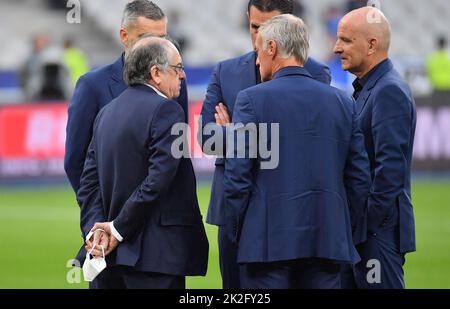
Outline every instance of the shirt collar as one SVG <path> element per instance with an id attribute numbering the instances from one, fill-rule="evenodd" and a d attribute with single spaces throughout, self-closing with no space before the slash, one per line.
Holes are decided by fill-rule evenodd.
<path id="1" fill-rule="evenodd" d="M 168 99 L 168 97 L 161 92 L 155 87 L 149 84 L 144 84 L 154 90 L 158 95 L 164 98 Z"/>

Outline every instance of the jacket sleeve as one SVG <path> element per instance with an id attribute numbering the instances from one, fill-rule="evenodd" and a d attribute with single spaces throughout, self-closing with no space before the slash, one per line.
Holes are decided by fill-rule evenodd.
<path id="1" fill-rule="evenodd" d="M 88 79 L 84 76 L 78 80 L 68 111 L 68 120 L 66 130 L 66 137 L 65 154 L 64 167 L 69 180 L 74 191 L 77 193 L 79 187 L 87 150 L 92 136 L 92 126 L 99 109 L 98 105 L 96 92 L 92 89 Z"/>
<path id="2" fill-rule="evenodd" d="M 204 152 L 207 154 L 213 155 L 224 156 L 225 152 L 225 137 L 226 133 L 225 128 L 216 124 L 215 117 L 215 108 L 219 103 L 224 101 L 223 98 L 220 77 L 221 64 L 219 63 L 214 70 L 207 88 L 206 96 L 202 108 L 199 128 L 201 128 L 197 136 L 199 144 Z M 222 145 L 214 145 L 211 147 L 204 147 L 206 142 L 218 132 L 220 132 L 222 139 Z"/>
<path id="3" fill-rule="evenodd" d="M 246 131 L 257 136 L 256 121 L 256 116 L 248 96 L 245 92 L 239 92 L 233 112 L 233 125 L 235 129 L 227 132 L 227 142 L 229 143 L 232 138 L 234 141 L 234 147 L 228 147 L 226 157 L 224 177 L 224 187 L 226 220 L 230 223 L 226 226 L 230 228 L 227 232 L 230 239 L 235 242 L 238 241 L 253 185 L 253 171 L 256 161 L 255 157 L 251 159 L 250 152 L 258 146 L 245 137 Z M 244 147 L 238 146 L 237 140 L 241 138 L 245 140 Z"/>
<path id="4" fill-rule="evenodd" d="M 125 203 L 119 215 L 113 220 L 115 228 L 123 238 L 125 240 L 133 236 L 145 223 L 147 215 L 151 208 L 159 198 L 170 186 L 177 172 L 179 164 L 181 159 L 177 159 L 172 153 L 172 146 L 178 136 L 172 135 L 171 131 L 174 124 L 184 122 L 184 117 L 182 109 L 176 102 L 170 101 L 165 101 L 157 107 L 151 123 L 148 142 L 149 159 L 148 164 L 148 173 L 146 177 L 131 195 Z"/>
<path id="5" fill-rule="evenodd" d="M 372 119 L 372 131 L 375 157 L 373 179 L 368 205 L 368 231 L 375 232 L 384 222 L 388 220 L 393 213 L 397 198 L 402 192 L 405 185 L 405 181 L 409 173 L 407 160 L 411 145 L 410 146 L 411 135 L 413 131 L 412 110 L 412 102 L 399 86 L 392 85 L 382 89 L 382 92 L 375 95 L 373 104 Z"/>
<path id="6" fill-rule="evenodd" d="M 353 119 L 352 134 L 344 175 L 344 182 L 346 190 L 350 213 L 354 243 L 357 244 L 364 242 L 367 236 L 366 216 L 367 214 L 367 201 L 371 184 L 370 171 L 370 165 L 364 142 L 364 136 L 357 123 L 355 103 L 352 101 L 353 109 Z"/>
<path id="7" fill-rule="evenodd" d="M 77 193 L 77 200 L 80 207 L 80 223 L 83 239 L 84 239 L 96 222 L 105 222 L 106 218 L 102 202 L 97 164 L 96 147 L 95 136 L 94 136 L 89 146 L 80 183 L 80 187 Z"/>

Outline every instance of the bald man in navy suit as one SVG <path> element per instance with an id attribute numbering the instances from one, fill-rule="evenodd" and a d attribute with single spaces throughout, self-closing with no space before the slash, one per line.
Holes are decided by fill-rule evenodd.
<path id="1" fill-rule="evenodd" d="M 367 216 L 364 224 L 366 240 L 357 247 L 362 261 L 343 275 L 344 288 L 405 288 L 403 267 L 406 253 L 416 251 L 414 217 L 411 199 L 411 164 L 416 122 L 416 112 L 415 103 L 410 88 L 395 69 L 388 56 L 391 34 L 390 23 L 378 8 L 366 7 L 349 12 L 340 22 L 334 51 L 341 57 L 343 69 L 352 73 L 357 77 L 353 84 L 355 90 L 353 95 L 356 101 L 358 116 L 358 123 L 365 136 L 365 145 L 370 161 L 370 171 L 372 179 Z"/>

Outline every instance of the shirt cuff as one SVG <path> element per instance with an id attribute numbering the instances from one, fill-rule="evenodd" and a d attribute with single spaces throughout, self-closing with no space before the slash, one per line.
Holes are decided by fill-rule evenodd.
<path id="1" fill-rule="evenodd" d="M 120 242 L 124 241 L 123 240 L 123 238 L 120 234 L 115 228 L 113 222 L 114 221 L 110 222 L 110 224 L 111 234 Z"/>

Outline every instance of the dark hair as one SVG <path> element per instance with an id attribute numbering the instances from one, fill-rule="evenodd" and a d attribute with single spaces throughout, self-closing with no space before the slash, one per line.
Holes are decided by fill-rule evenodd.
<path id="1" fill-rule="evenodd" d="M 164 18 L 165 16 L 164 12 L 157 5 L 151 1 L 145 0 L 136 0 L 131 2 L 126 5 L 123 13 L 122 24 L 128 26 L 134 22 L 139 17 L 144 17 L 151 20 L 158 21 Z"/>
<path id="2" fill-rule="evenodd" d="M 252 5 L 260 11 L 265 12 L 271 12 L 276 10 L 280 12 L 282 14 L 293 14 L 294 5 L 293 4 L 293 0 L 250 0 L 248 4 L 248 12 L 250 15 L 250 10 Z"/>
<path id="3" fill-rule="evenodd" d="M 447 40 L 444 36 L 440 36 L 442 37 L 439 37 L 437 42 L 438 44 L 438 48 L 441 49 L 445 49 L 447 45 Z"/>

